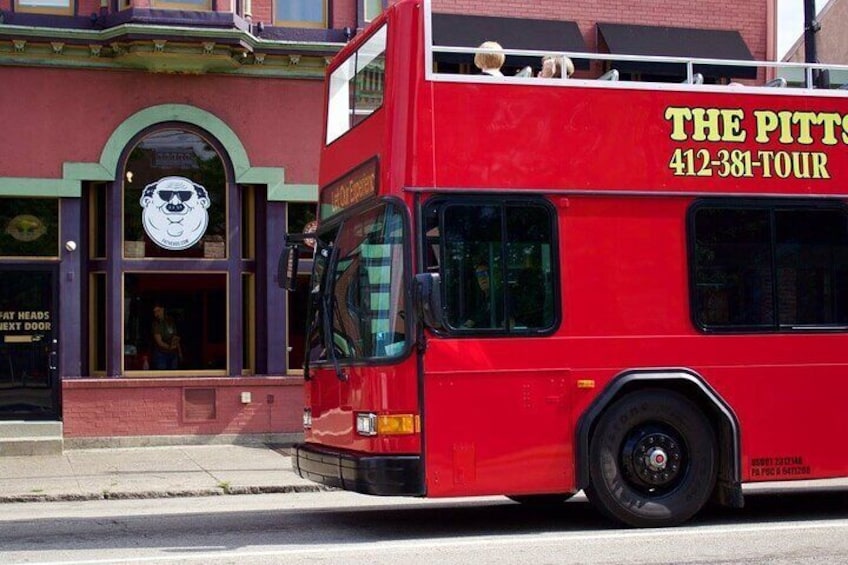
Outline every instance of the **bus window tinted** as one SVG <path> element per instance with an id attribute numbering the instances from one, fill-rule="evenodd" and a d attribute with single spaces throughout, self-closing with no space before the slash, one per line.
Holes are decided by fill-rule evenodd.
<path id="1" fill-rule="evenodd" d="M 425 213 L 427 240 L 427 271 L 440 271 L 442 277 L 446 317 L 449 327 L 458 332 L 487 332 L 518 333 L 537 332 L 552 329 L 555 321 L 555 304 L 552 241 L 553 225 L 550 211 L 542 205 L 518 203 L 464 203 L 443 201 L 431 204 Z"/>
<path id="2" fill-rule="evenodd" d="M 693 295 L 694 317 L 697 325 L 705 329 L 733 331 L 786 331 L 825 327 L 837 329 L 848 324 L 848 218 L 842 208 L 788 208 L 784 202 L 772 206 L 724 207 L 702 206 L 695 209 L 690 235 L 693 239 Z"/>

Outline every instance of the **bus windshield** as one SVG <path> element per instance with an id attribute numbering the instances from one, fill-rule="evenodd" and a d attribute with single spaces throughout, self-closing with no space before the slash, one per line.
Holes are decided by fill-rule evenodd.
<path id="1" fill-rule="evenodd" d="M 314 321 L 309 334 L 310 364 L 328 361 L 354 362 L 400 356 L 404 351 L 408 340 L 405 323 L 404 264 L 403 246 L 404 236 L 404 225 L 401 211 L 390 203 L 383 203 L 376 207 L 345 220 L 323 236 L 326 246 L 316 254 L 312 280 L 311 317 Z"/>

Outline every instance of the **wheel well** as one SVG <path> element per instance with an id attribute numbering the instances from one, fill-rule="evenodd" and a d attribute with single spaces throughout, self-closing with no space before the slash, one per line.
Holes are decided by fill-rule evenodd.
<path id="1" fill-rule="evenodd" d="M 734 413 L 719 395 L 695 372 L 682 369 L 668 371 L 648 370 L 631 370 L 618 375 L 593 402 L 581 418 L 577 427 L 576 461 L 577 487 L 581 490 L 589 485 L 589 448 L 592 435 L 600 417 L 616 400 L 635 391 L 649 389 L 661 389 L 675 391 L 692 401 L 707 415 L 717 442 L 719 458 L 718 465 L 718 478 L 712 498 L 721 504 L 734 507 L 742 507 L 739 431 L 738 422 Z"/>

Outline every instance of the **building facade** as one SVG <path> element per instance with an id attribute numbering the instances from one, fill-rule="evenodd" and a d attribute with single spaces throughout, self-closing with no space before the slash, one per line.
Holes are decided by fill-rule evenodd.
<path id="1" fill-rule="evenodd" d="M 841 64 L 848 64 L 848 36 L 844 31 L 848 21 L 848 0 L 829 0 L 816 16 L 821 28 L 815 33 L 816 41 L 816 53 L 818 61 L 822 63 Z M 805 38 L 803 33 L 792 45 L 782 60 L 800 63 L 805 62 L 806 57 L 805 44 Z"/>
<path id="2" fill-rule="evenodd" d="M 324 69 L 334 53 L 386 7 L 383 0 L 0 0 L 0 419 L 62 421 L 65 441 L 84 446 L 111 437 L 127 444 L 256 436 L 277 441 L 295 440 L 301 432 L 303 339 L 307 296 L 302 291 L 288 296 L 277 287 L 276 264 L 285 231 L 302 231 L 314 217 L 321 132 Z M 749 58 L 772 58 L 774 50 L 774 0 L 741 3 L 715 0 L 698 3 L 539 0 L 534 2 L 433 1 L 447 28 L 435 30 L 458 44 L 474 45 L 483 29 L 492 30 L 507 48 L 522 48 L 521 39 L 510 45 L 509 30 L 533 30 L 554 21 L 546 47 L 617 53 L 658 50 L 685 56 L 695 42 L 703 55 L 722 58 L 721 46 L 736 41 Z M 655 69 L 631 69 L 632 80 L 648 80 Z M 703 42 L 681 41 L 695 31 Z M 301 260 L 305 280 L 310 266 Z"/>

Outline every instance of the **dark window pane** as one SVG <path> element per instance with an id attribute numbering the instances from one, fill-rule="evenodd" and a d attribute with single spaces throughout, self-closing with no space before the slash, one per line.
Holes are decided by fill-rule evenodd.
<path id="1" fill-rule="evenodd" d="M 58 257 L 58 246 L 59 208 L 58 199 L 16 198 L 0 198 L 0 256 L 15 257 Z"/>
<path id="2" fill-rule="evenodd" d="M 93 258 L 105 258 L 107 255 L 107 243 L 106 230 L 108 222 L 107 201 L 107 190 L 105 184 L 92 184 L 89 189 L 91 198 L 89 206 L 89 210 L 90 218 L 89 222 L 92 239 L 90 251 Z"/>
<path id="3" fill-rule="evenodd" d="M 846 234 L 846 216 L 841 210 L 811 210 L 776 211 L 776 256 L 779 317 L 781 326 L 848 324 L 848 302 L 846 298 L 846 269 L 848 265 L 848 238 Z"/>
<path id="4" fill-rule="evenodd" d="M 436 200 L 424 210 L 425 246 L 425 267 L 429 272 L 440 272 L 447 325 L 454 330 L 468 332 L 494 330 L 512 333 L 529 332 L 552 328 L 556 318 L 554 258 L 553 253 L 553 217 L 549 210 L 541 204 L 504 202 L 496 203 L 463 203 Z"/>
<path id="5" fill-rule="evenodd" d="M 316 203 L 289 203 L 287 206 L 287 233 L 306 233 L 313 232 L 317 229 L 316 214 Z M 314 244 L 310 245 L 308 241 L 306 245 L 300 247 L 300 256 L 305 257 L 311 257 L 314 252 Z"/>
<path id="6" fill-rule="evenodd" d="M 503 210 L 502 206 L 482 205 L 450 205 L 444 209 L 443 228 L 445 253 L 443 269 L 443 281 L 449 325 L 454 328 L 481 329 L 502 329 L 506 326 L 503 313 L 504 297 L 504 271 L 502 263 L 502 251 L 503 239 L 502 232 Z"/>
<path id="7" fill-rule="evenodd" d="M 190 277 L 180 274 L 148 274 L 126 273 L 124 277 L 126 307 L 124 334 L 125 370 L 223 370 L 227 368 L 226 274 L 194 274 Z"/>
<path id="8" fill-rule="evenodd" d="M 775 320 L 771 258 L 770 211 L 761 209 L 736 209 L 702 208 L 696 211 L 694 225 L 695 249 L 694 261 L 696 318 L 700 325 L 738 328 L 773 327 Z"/>
<path id="9" fill-rule="evenodd" d="M 506 209 L 507 230 L 508 294 L 510 310 L 509 318 L 514 329 L 536 329 L 552 327 L 554 321 L 554 300 L 552 266 L 552 230 L 550 214 L 546 209 L 540 206 L 511 206 Z"/>

